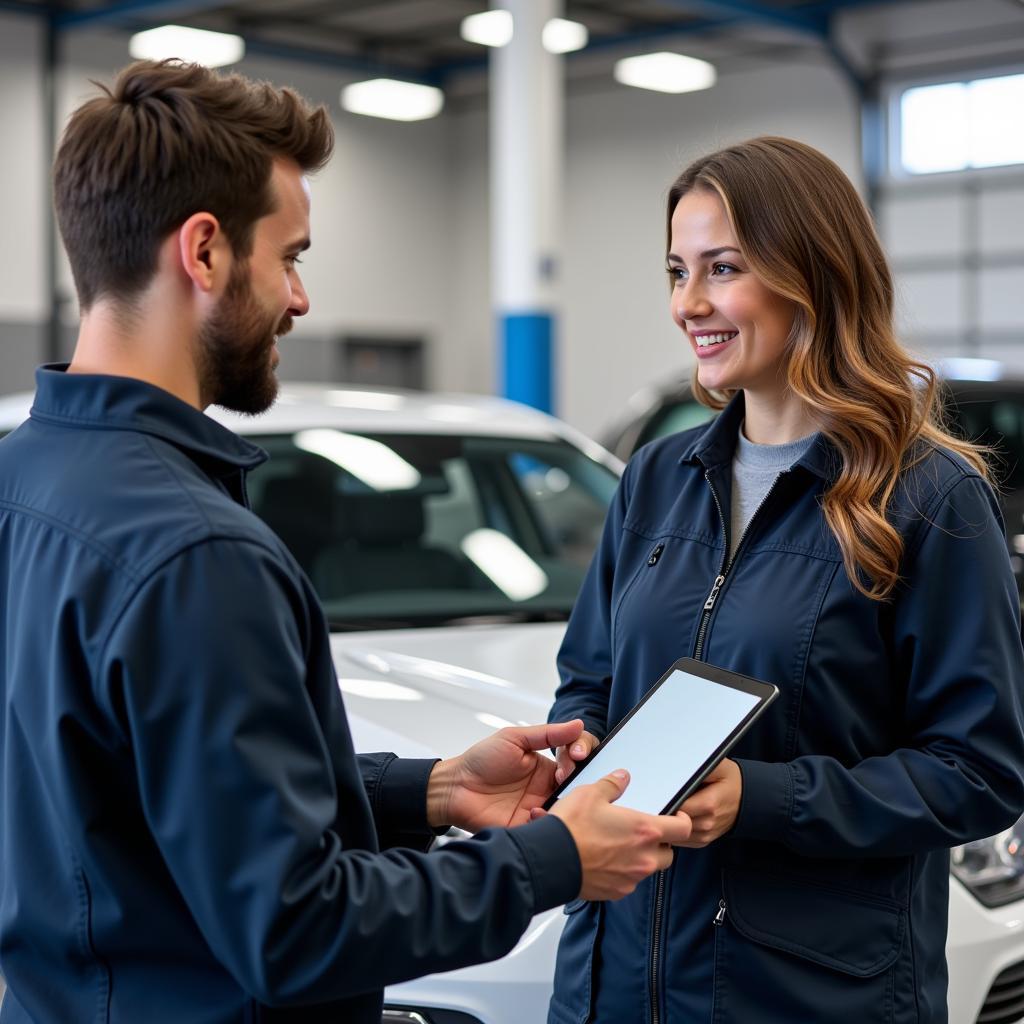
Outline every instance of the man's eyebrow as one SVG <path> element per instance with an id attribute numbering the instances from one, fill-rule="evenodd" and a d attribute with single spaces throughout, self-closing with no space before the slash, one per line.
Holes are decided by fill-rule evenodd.
<path id="1" fill-rule="evenodd" d="M 741 251 L 738 248 L 730 246 L 724 246 L 703 251 L 699 254 L 699 258 L 705 260 L 714 259 L 728 252 L 733 252 L 742 255 Z M 685 265 L 685 261 L 677 255 L 671 252 L 667 254 L 667 262 L 671 264 L 681 264 Z"/>
<path id="2" fill-rule="evenodd" d="M 311 244 L 310 238 L 307 236 L 304 237 L 296 241 L 285 246 L 285 251 L 290 252 L 300 252 L 308 250 Z"/>

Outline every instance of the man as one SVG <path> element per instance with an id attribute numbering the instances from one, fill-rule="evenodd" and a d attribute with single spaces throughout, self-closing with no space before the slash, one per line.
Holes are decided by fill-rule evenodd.
<path id="1" fill-rule="evenodd" d="M 256 414 L 274 400 L 278 340 L 309 307 L 295 264 L 309 242 L 308 173 L 327 161 L 333 141 L 328 117 L 289 92 L 171 61 L 126 68 L 110 91 L 79 108 L 68 123 L 54 169 L 55 202 L 83 313 L 71 366 L 41 368 L 31 419 L 0 444 L 0 798 L 3 817 L 0 904 L 0 967 L 10 984 L 0 1020 L 11 1022 L 379 1022 L 383 985 L 500 956 L 511 948 L 533 914 L 575 897 L 618 898 L 671 859 L 671 846 L 688 838 L 689 820 L 651 817 L 611 805 L 626 783 L 616 775 L 573 794 L 546 817 L 535 813 L 553 786 L 553 763 L 534 751 L 573 742 L 581 722 L 502 731 L 448 762 L 403 761 L 386 754 L 355 756 L 331 661 L 326 625 L 310 585 L 280 541 L 246 508 L 244 478 L 263 453 L 201 414 L 211 402 Z M 426 854 L 433 831 L 451 823 L 483 834 Z"/>

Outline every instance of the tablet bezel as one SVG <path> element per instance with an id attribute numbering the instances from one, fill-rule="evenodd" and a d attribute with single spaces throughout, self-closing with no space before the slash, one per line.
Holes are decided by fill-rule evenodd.
<path id="1" fill-rule="evenodd" d="M 647 691 L 638 703 L 624 716 L 608 734 L 555 790 L 544 804 L 545 810 L 550 810 L 573 780 L 619 732 L 623 730 L 642 707 L 677 670 L 755 696 L 758 702 L 722 741 L 700 767 L 680 788 L 659 814 L 673 814 L 700 785 L 756 720 L 778 696 L 779 690 L 775 685 L 692 658 L 681 658 L 672 664 L 665 672 Z"/>

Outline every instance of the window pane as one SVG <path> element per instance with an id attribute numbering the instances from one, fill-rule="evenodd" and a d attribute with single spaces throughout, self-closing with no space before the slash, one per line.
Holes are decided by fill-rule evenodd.
<path id="1" fill-rule="evenodd" d="M 904 169 L 912 173 L 929 173 L 962 169 L 968 165 L 968 106 L 967 91 L 964 83 L 950 83 L 941 85 L 920 87 L 907 90 L 901 97 L 901 162 Z"/>
<path id="2" fill-rule="evenodd" d="M 1024 162 L 1024 74 L 975 81 L 968 84 L 970 120 L 970 164 L 976 168 Z"/>

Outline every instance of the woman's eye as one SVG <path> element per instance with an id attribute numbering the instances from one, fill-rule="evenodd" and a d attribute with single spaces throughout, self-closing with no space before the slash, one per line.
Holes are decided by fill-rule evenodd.
<path id="1" fill-rule="evenodd" d="M 303 261 L 296 255 L 291 255 L 286 257 L 286 261 L 289 265 L 294 266 L 302 263 Z"/>
<path id="2" fill-rule="evenodd" d="M 712 270 L 713 275 L 721 276 L 729 273 L 735 271 L 735 267 L 725 263 L 717 263 L 713 265 Z"/>
<path id="3" fill-rule="evenodd" d="M 673 282 L 677 282 L 685 280 L 686 272 L 684 268 L 672 266 L 666 268 L 670 278 Z"/>

